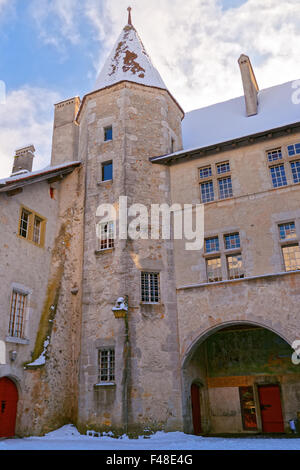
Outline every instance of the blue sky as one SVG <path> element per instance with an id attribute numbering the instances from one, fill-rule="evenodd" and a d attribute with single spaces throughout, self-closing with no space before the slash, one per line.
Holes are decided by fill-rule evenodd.
<path id="1" fill-rule="evenodd" d="M 152 59 L 170 90 L 186 111 L 229 99 L 242 94 L 242 87 L 237 60 L 242 52 L 250 56 L 260 88 L 264 88 L 300 78 L 299 44 L 300 40 L 300 0 L 193 0 L 91 0 L 0 0 L 0 79 L 6 83 L 6 105 L 0 105 L 0 177 L 10 173 L 14 149 L 32 143 L 36 146 L 35 169 L 48 164 L 50 159 L 53 106 L 55 102 L 77 95 L 82 96 L 93 88 L 97 74 L 127 20 L 127 6 L 131 3 L 133 21 Z"/>

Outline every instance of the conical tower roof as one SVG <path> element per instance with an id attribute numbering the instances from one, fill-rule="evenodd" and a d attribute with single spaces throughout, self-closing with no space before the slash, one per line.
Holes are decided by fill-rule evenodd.
<path id="1" fill-rule="evenodd" d="M 118 83 L 122 81 L 128 81 L 148 86 L 157 87 L 163 89 L 167 89 L 159 73 L 155 67 L 146 51 L 142 42 L 136 30 L 131 22 L 130 7 L 129 10 L 128 23 L 123 29 L 111 53 L 105 63 L 97 79 L 95 86 L 95 91 Z"/>

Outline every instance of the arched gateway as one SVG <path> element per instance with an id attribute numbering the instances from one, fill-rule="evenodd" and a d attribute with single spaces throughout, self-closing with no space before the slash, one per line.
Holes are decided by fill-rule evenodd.
<path id="1" fill-rule="evenodd" d="M 6 377 L 0 379 L 0 437 L 13 437 L 15 434 L 15 428 L 17 411 L 18 395 L 18 391 L 16 386 L 13 381 Z"/>
<path id="2" fill-rule="evenodd" d="M 193 434 L 208 433 L 212 434 L 233 433 L 256 433 L 260 432 L 271 433 L 283 433 L 289 429 L 289 420 L 295 419 L 300 411 L 300 373 L 299 366 L 294 365 L 292 361 L 293 351 L 287 341 L 273 331 L 258 325 L 247 323 L 241 323 L 220 326 L 200 337 L 190 349 L 185 358 L 182 371 L 183 387 L 183 407 L 185 431 Z"/>

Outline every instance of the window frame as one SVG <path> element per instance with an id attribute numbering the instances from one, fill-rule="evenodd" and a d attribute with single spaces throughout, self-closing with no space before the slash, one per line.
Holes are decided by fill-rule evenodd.
<path id="1" fill-rule="evenodd" d="M 100 221 L 98 225 L 97 226 L 97 230 L 98 248 L 97 252 L 101 252 L 110 251 L 115 249 L 116 231 L 115 221 L 108 221 L 101 223 Z M 103 227 L 105 227 L 108 226 L 108 230 L 104 232 L 102 231 Z M 102 244 L 106 241 L 106 246 L 104 247 L 103 248 Z M 107 237 L 102 237 L 102 236 L 105 232 L 106 236 Z M 112 235 L 111 239 L 110 235 Z"/>
<path id="2" fill-rule="evenodd" d="M 38 247 L 43 248 L 45 244 L 46 230 L 47 219 L 36 212 L 22 205 L 20 207 L 18 227 L 18 238 L 22 240 L 29 242 Z M 22 217 L 24 211 L 30 216 L 28 218 L 27 237 L 22 236 L 21 233 Z M 40 221 L 40 225 L 39 242 L 36 242 L 34 238 L 35 224 L 36 219 Z"/>
<path id="3" fill-rule="evenodd" d="M 108 126 L 103 127 L 103 136 L 105 144 L 107 142 L 111 142 L 113 139 L 113 127 L 112 125 L 108 125 Z M 107 136 L 107 132 L 109 131 L 110 133 L 110 138 L 106 138 Z"/>
<path id="4" fill-rule="evenodd" d="M 17 340 L 26 340 L 25 332 L 27 316 L 27 313 L 29 305 L 29 298 L 30 292 L 22 290 L 18 288 L 13 286 L 11 290 L 10 301 L 9 317 L 8 332 L 8 337 Z M 19 312 L 20 297 L 24 298 L 23 299 L 22 304 L 22 314 L 20 315 L 16 314 Z M 16 317 L 21 318 L 21 323 L 20 321 L 16 321 Z M 16 325 L 20 325 L 21 324 L 20 329 L 16 329 Z"/>
<path id="5" fill-rule="evenodd" d="M 97 375 L 99 384 L 104 384 L 115 383 L 116 379 L 116 352 L 114 346 L 103 347 L 97 348 Z M 102 355 L 107 352 L 107 368 L 102 367 Z M 104 374 L 104 370 L 106 370 L 107 379 L 102 378 Z"/>
<path id="6" fill-rule="evenodd" d="M 113 160 L 109 160 L 101 163 L 101 182 L 106 183 L 104 182 L 109 182 L 113 181 Z M 104 180 L 104 176 L 105 168 L 111 166 L 111 178 L 105 179 Z"/>
<path id="7" fill-rule="evenodd" d="M 145 305 L 160 305 L 161 303 L 161 276 L 160 272 L 156 271 L 146 271 L 144 270 L 140 272 L 140 294 L 141 304 Z M 152 295 L 151 276 L 157 276 L 157 289 L 155 294 L 155 289 L 154 291 L 154 295 Z M 143 280 L 143 276 L 144 276 L 147 275 L 148 277 L 148 296 L 149 300 L 145 300 L 143 299 L 146 298 L 146 294 L 144 290 L 145 283 Z M 149 299 L 156 298 L 158 299 L 156 300 L 151 300 Z"/>

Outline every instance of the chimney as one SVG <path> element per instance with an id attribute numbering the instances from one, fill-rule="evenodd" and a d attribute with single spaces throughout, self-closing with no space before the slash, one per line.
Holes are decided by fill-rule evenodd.
<path id="1" fill-rule="evenodd" d="M 259 89 L 253 69 L 249 57 L 243 54 L 242 54 L 238 61 L 240 67 L 242 78 L 246 106 L 246 110 L 248 117 L 258 114 L 258 93 Z"/>
<path id="2" fill-rule="evenodd" d="M 30 172 L 32 171 L 33 161 L 35 149 L 33 145 L 31 145 L 26 147 L 16 150 L 14 159 L 14 163 L 12 173 L 12 175 L 19 172 L 23 171 L 25 172 L 26 170 Z"/>

